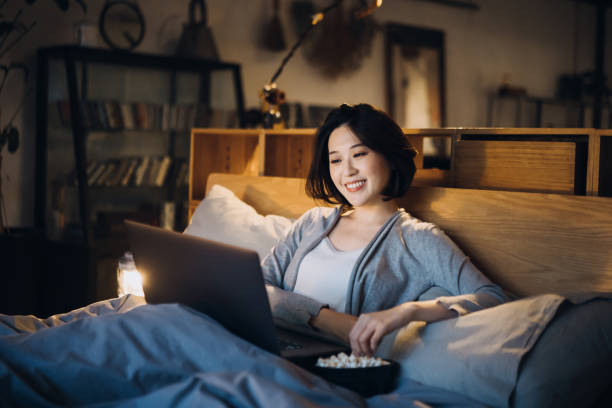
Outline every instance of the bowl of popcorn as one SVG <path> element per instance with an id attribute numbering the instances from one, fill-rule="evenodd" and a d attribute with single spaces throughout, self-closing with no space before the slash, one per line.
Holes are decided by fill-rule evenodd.
<path id="1" fill-rule="evenodd" d="M 382 359 L 378 357 L 355 356 L 354 354 L 348 355 L 343 352 L 336 355 L 318 358 L 311 371 L 320 376 L 333 383 L 355 391 L 366 397 L 390 392 L 395 388 L 397 376 L 399 372 L 399 364 L 394 361 Z"/>

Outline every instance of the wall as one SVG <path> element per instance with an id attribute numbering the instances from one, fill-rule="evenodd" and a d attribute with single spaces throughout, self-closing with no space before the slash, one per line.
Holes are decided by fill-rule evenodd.
<path id="1" fill-rule="evenodd" d="M 526 87 L 531 95 L 553 96 L 557 75 L 574 70 L 574 10 L 578 10 L 579 41 L 577 71 L 591 69 L 593 60 L 594 12 L 591 6 L 567 0 L 474 0 L 482 9 L 477 12 L 414 0 L 386 0 L 374 16 L 379 23 L 392 22 L 429 27 L 444 30 L 446 34 L 447 82 L 447 126 L 481 126 L 485 124 L 487 93 L 497 87 L 505 74 L 509 74 L 513 84 Z M 6 16 L 13 16 L 18 7 L 24 7 L 24 22 L 37 21 L 37 27 L 1 62 L 24 61 L 32 66 L 31 81 L 27 84 L 33 90 L 27 95 L 24 112 L 15 122 L 22 131 L 22 146 L 16 154 L 4 153 L 3 186 L 10 226 L 31 226 L 33 222 L 34 192 L 35 115 L 34 102 L 34 58 L 36 48 L 73 42 L 73 24 L 84 17 L 95 23 L 104 0 L 85 0 L 90 10 L 85 17 L 73 0 L 67 13 L 60 12 L 53 2 L 40 0 L 32 6 L 24 6 L 24 2 L 14 0 L 2 10 Z M 272 0 L 208 0 L 208 19 L 223 60 L 241 63 L 246 107 L 258 107 L 258 91 L 275 71 L 285 54 L 262 50 L 257 44 L 264 22 L 270 20 Z M 337 80 L 322 78 L 316 69 L 307 64 L 299 51 L 286 67 L 277 83 L 285 91 L 289 100 L 309 104 L 334 105 L 345 102 L 354 103 L 362 100 L 384 108 L 384 85 L 383 34 L 377 33 L 371 54 L 357 72 Z M 181 23 L 185 20 L 188 1 L 140 0 L 147 24 L 147 36 L 137 51 L 161 53 L 171 52 L 181 31 Z M 11 82 L 0 96 L 3 124 L 25 92 L 19 81 Z M 290 26 L 289 1 L 282 1 L 281 17 L 287 41 L 291 45 L 297 37 Z M 608 32 L 608 50 L 612 49 L 612 33 Z M 322 7 L 330 2 L 321 0 L 316 3 Z"/>

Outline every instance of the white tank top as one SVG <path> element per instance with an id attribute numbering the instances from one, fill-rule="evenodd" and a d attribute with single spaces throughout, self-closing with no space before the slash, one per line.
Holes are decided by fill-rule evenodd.
<path id="1" fill-rule="evenodd" d="M 318 301 L 329 305 L 331 309 L 340 312 L 345 312 L 345 306 L 348 283 L 355 263 L 363 248 L 349 251 L 339 251 L 332 244 L 328 237 L 325 237 L 315 248 L 305 255 L 299 266 L 296 284 L 293 291 Z"/>

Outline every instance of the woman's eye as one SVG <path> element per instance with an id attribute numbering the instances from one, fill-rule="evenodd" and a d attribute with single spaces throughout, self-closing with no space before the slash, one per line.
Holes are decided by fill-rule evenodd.
<path id="1" fill-rule="evenodd" d="M 331 165 L 332 164 L 335 164 L 340 163 L 340 159 L 334 159 L 330 160 Z"/>
<path id="2" fill-rule="evenodd" d="M 365 156 L 369 153 L 365 152 L 360 152 L 358 153 L 357 153 L 353 156 L 356 157 Z"/>

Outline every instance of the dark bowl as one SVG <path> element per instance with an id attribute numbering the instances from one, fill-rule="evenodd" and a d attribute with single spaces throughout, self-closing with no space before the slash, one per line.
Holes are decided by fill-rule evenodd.
<path id="1" fill-rule="evenodd" d="M 389 364 L 376 367 L 352 368 L 338 368 L 318 367 L 315 360 L 309 370 L 315 374 L 335 384 L 349 389 L 356 392 L 365 397 L 388 393 L 392 391 L 396 386 L 399 369 L 399 364 L 391 360 L 386 360 Z"/>

